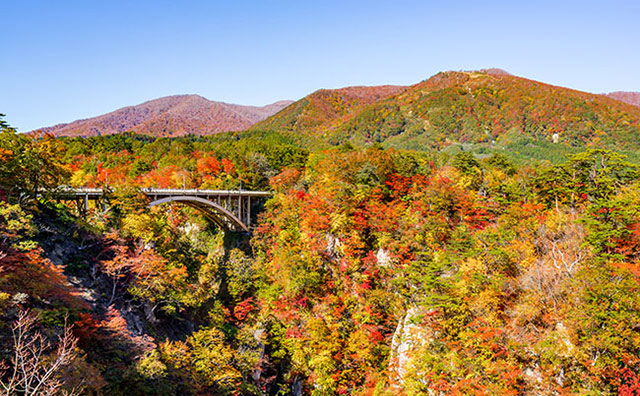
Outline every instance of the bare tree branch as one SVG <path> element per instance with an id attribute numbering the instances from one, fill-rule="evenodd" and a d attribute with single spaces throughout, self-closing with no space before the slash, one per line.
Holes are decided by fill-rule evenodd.
<path id="1" fill-rule="evenodd" d="M 26 311 L 21 311 L 12 328 L 12 334 L 14 351 L 10 370 L 4 362 L 0 367 L 0 373 L 6 375 L 9 370 L 11 373 L 6 382 L 0 381 L 1 396 L 20 394 L 27 396 L 54 395 L 78 395 L 81 390 L 75 389 L 69 391 L 62 389 L 64 383 L 57 376 L 63 368 L 71 364 L 77 356 L 77 340 L 73 335 L 66 319 L 63 334 L 59 336 L 55 349 L 42 333 L 34 330 L 35 316 Z"/>

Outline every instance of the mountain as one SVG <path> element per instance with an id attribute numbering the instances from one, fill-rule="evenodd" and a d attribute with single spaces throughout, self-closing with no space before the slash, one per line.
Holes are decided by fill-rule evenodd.
<path id="1" fill-rule="evenodd" d="M 640 145 L 640 93 L 617 92 L 606 95 L 593 94 L 547 84 L 512 75 L 502 69 L 484 69 L 477 71 L 452 71 L 439 73 L 426 80 L 410 86 L 358 86 L 335 89 L 321 89 L 295 102 L 283 101 L 262 107 L 243 106 L 211 101 L 196 95 L 170 96 L 123 108 L 101 116 L 42 129 L 55 135 L 88 136 L 117 133 L 126 131 L 157 136 L 178 136 L 192 133 L 202 135 L 225 131 L 254 130 L 288 132 L 298 141 L 311 146 L 340 144 L 347 141 L 357 144 L 381 143 L 385 146 L 408 149 L 444 149 L 457 146 L 482 145 L 492 148 L 505 148 L 516 143 L 535 141 L 539 145 L 544 143 L 546 151 L 561 147 L 576 148 L 586 146 L 607 147 L 636 152 Z"/>
<path id="2" fill-rule="evenodd" d="M 640 92 L 632 92 L 616 91 L 618 92 L 613 92 L 606 94 L 606 96 L 632 105 L 640 107 Z"/>
<path id="3" fill-rule="evenodd" d="M 275 113 L 289 105 L 293 101 L 280 101 L 263 107 L 245 106 L 212 101 L 197 95 L 175 95 L 148 101 L 138 105 L 126 107 L 100 116 L 45 128 L 41 131 L 50 133 L 56 136 L 91 136 L 113 134 L 127 131 L 156 136 L 178 136 L 191 133 L 201 135 L 225 131 L 234 131 L 243 130 Z"/>
<path id="4" fill-rule="evenodd" d="M 298 101 L 276 114 L 254 125 L 251 129 L 288 131 L 324 140 L 332 145 L 348 141 L 359 144 L 381 143 L 386 146 L 414 149 L 443 148 L 453 144 L 504 144 L 521 139 L 558 143 L 567 147 L 598 146 L 636 150 L 640 145 L 640 108 L 603 96 L 551 85 L 512 75 L 499 69 L 487 69 L 481 71 L 443 72 L 410 87 L 358 87 L 318 91 Z"/>
<path id="5" fill-rule="evenodd" d="M 330 128 L 344 122 L 367 106 L 380 101 L 401 92 L 408 87 L 402 86 L 385 85 L 372 87 L 362 86 L 356 86 L 330 90 L 326 89 L 321 89 L 294 103 L 291 107 L 274 115 L 258 124 L 255 129 L 282 130 L 289 130 L 302 132 L 322 128 Z"/>

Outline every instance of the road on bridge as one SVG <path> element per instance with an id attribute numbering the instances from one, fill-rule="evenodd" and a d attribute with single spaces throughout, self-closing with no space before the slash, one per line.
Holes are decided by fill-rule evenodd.
<path id="1" fill-rule="evenodd" d="M 205 216 L 223 228 L 231 231 L 250 232 L 252 217 L 257 209 L 266 198 L 270 197 L 273 193 L 266 191 L 228 190 L 171 189 L 141 188 L 139 191 L 149 197 L 152 201 L 147 205 L 150 207 L 172 202 L 178 202 L 195 208 L 203 212 Z M 71 200 L 76 201 L 81 212 L 86 213 L 89 207 L 89 200 L 101 201 L 105 211 L 110 190 L 106 192 L 101 188 L 79 188 L 61 187 L 53 194 L 57 200 Z"/>

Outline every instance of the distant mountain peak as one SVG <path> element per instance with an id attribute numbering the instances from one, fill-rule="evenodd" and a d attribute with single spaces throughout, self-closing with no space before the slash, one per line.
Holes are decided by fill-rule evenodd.
<path id="1" fill-rule="evenodd" d="M 40 129 L 39 131 L 50 133 L 56 136 L 90 136 L 114 134 L 127 131 L 156 136 L 178 136 L 188 134 L 206 135 L 226 131 L 234 131 L 243 130 L 260 121 L 274 114 L 293 102 L 284 100 L 264 106 L 245 106 L 209 100 L 197 94 L 183 94 L 163 97 L 147 101 L 137 105 L 124 107 L 109 113 L 92 118 L 76 120 L 70 123 L 57 125 Z"/>
<path id="2" fill-rule="evenodd" d="M 640 107 L 640 92 L 620 91 L 615 91 L 604 95 L 613 99 L 629 104 Z"/>
<path id="3" fill-rule="evenodd" d="M 498 68 L 489 68 L 485 69 L 482 69 L 478 70 L 479 72 L 491 75 L 508 76 L 513 76 L 513 75 L 505 70 Z"/>

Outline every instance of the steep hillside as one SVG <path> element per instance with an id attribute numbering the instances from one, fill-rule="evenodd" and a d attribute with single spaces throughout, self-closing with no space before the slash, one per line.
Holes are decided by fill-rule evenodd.
<path id="1" fill-rule="evenodd" d="M 281 101 L 262 107 L 244 106 L 211 101 L 197 95 L 176 95 L 150 101 L 134 106 L 126 107 L 104 115 L 42 129 L 57 136 L 92 136 L 112 134 L 127 131 L 156 136 L 178 136 L 191 133 L 200 135 L 204 135 L 224 131 L 232 131 L 243 130 L 277 112 L 291 103 L 291 101 Z"/>
<path id="2" fill-rule="evenodd" d="M 442 72 L 427 80 L 406 88 L 387 89 L 384 94 L 367 96 L 366 100 L 355 100 L 348 90 L 322 90 L 304 98 L 272 117 L 255 125 L 252 129 L 265 129 L 286 130 L 322 138 L 334 145 L 349 140 L 356 143 L 382 143 L 388 146 L 418 149 L 442 148 L 455 143 L 469 144 L 474 143 L 503 144 L 523 138 L 575 147 L 589 145 L 615 147 L 619 149 L 636 149 L 640 143 L 640 109 L 602 95 L 592 94 L 546 84 L 489 69 L 481 72 Z"/>
<path id="3" fill-rule="evenodd" d="M 335 128 L 361 112 L 365 107 L 403 91 L 407 87 L 386 85 L 369 87 L 357 86 L 331 90 L 325 89 L 319 90 L 296 102 L 290 107 L 255 125 L 252 129 L 281 130 L 307 132 L 331 129 Z"/>
<path id="4" fill-rule="evenodd" d="M 344 146 L 311 152 L 289 144 L 289 134 L 247 131 L 192 138 L 163 139 L 127 134 L 83 138 L 37 139 L 16 132 L 0 118 L 0 365 L 3 394 L 150 396 L 397 395 L 524 395 L 640 395 L 640 167 L 612 150 L 586 149 L 554 165 L 520 166 L 501 153 L 480 158 L 467 151 L 450 156 L 444 153 Z M 178 203 L 149 207 L 149 201 L 137 187 L 268 190 L 273 192 L 267 202 L 251 201 L 258 214 L 251 234 L 227 232 L 208 220 L 213 213 Z M 82 214 L 74 201 L 61 202 L 53 187 L 70 184 L 79 187 L 109 186 L 105 206 L 92 201 Z M 24 392 L 22 383 L 41 376 L 44 392 Z"/>
<path id="5" fill-rule="evenodd" d="M 605 95 L 609 97 L 635 106 L 640 107 L 640 92 L 630 92 L 618 91 L 616 92 L 612 92 Z"/>

